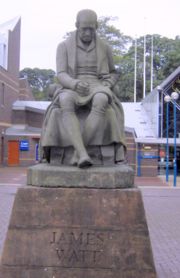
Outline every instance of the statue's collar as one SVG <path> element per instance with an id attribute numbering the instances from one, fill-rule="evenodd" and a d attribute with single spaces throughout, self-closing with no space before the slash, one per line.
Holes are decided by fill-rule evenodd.
<path id="1" fill-rule="evenodd" d="M 77 38 L 76 39 L 77 43 L 77 47 L 78 47 L 88 52 L 95 48 L 96 47 L 95 40 L 94 38 L 88 47 L 82 43 L 82 42 L 78 36 L 78 35 L 77 33 Z"/>

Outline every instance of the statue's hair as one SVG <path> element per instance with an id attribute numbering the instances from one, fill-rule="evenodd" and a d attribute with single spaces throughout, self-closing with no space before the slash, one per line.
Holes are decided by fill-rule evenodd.
<path id="1" fill-rule="evenodd" d="M 88 9 L 84 9 L 84 10 L 79 11 L 76 18 L 76 27 L 78 27 L 80 22 L 94 23 L 97 29 L 97 14 L 92 10 Z"/>

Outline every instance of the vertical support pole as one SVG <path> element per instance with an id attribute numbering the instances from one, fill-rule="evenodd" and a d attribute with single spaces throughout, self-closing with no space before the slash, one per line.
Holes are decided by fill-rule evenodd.
<path id="1" fill-rule="evenodd" d="M 141 151 L 138 150 L 137 157 L 138 166 L 137 169 L 137 175 L 138 177 L 141 176 Z"/>
<path id="2" fill-rule="evenodd" d="M 150 91 L 154 90 L 153 89 L 153 57 L 154 59 L 153 55 L 153 51 L 154 53 L 153 48 L 153 34 L 151 37 L 151 76 Z"/>
<path id="3" fill-rule="evenodd" d="M 173 184 L 175 188 L 176 186 L 177 170 L 177 166 L 176 155 L 177 157 L 176 150 L 176 132 L 177 134 L 176 127 L 176 105 L 174 100 L 173 104 L 174 116 L 174 180 Z"/>
<path id="4" fill-rule="evenodd" d="M 135 38 L 134 44 L 135 42 L 134 48 L 134 52 L 135 50 L 134 55 L 134 102 L 136 102 L 137 96 L 136 85 L 137 87 L 136 83 L 137 83 L 136 79 L 137 81 L 137 39 Z"/>
<path id="5" fill-rule="evenodd" d="M 169 102 L 167 102 L 166 105 L 166 182 L 170 181 L 169 180 L 169 130 L 168 132 L 169 128 Z"/>
<path id="6" fill-rule="evenodd" d="M 144 35 L 144 54 L 143 69 L 143 98 L 145 98 L 146 94 L 146 35 Z"/>

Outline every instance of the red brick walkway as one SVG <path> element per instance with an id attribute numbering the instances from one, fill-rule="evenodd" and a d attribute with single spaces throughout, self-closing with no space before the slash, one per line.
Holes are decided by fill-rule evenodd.
<path id="1" fill-rule="evenodd" d="M 0 186 L 5 184 L 6 185 L 16 185 L 14 186 L 22 185 L 26 185 L 26 181 L 27 169 L 26 167 L 0 167 Z"/>
<path id="2" fill-rule="evenodd" d="M 163 186 L 167 187 L 169 185 L 159 177 L 135 177 L 135 185 L 140 186 L 154 186 L 152 187 L 156 186 L 160 187 L 162 186 L 163 188 Z"/>

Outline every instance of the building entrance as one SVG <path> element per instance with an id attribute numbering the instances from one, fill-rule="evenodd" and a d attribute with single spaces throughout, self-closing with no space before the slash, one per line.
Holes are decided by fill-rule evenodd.
<path id="1" fill-rule="evenodd" d="M 19 141 L 8 141 L 8 166 L 18 166 L 19 164 Z"/>

